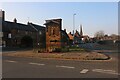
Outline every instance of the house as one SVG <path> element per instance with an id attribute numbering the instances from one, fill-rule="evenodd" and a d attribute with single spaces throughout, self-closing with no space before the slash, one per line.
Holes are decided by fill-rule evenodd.
<path id="1" fill-rule="evenodd" d="M 45 48 L 46 46 L 46 40 L 45 42 L 46 38 L 45 31 L 45 27 L 43 26 L 38 25 L 28 22 L 28 25 L 35 29 L 37 33 L 36 38 L 36 40 L 37 46 L 35 47 L 40 48 Z"/>
<path id="2" fill-rule="evenodd" d="M 62 47 L 65 47 L 69 45 L 70 41 L 69 37 L 66 31 L 66 29 L 62 30 L 61 31 L 61 39 L 62 45 L 61 43 Z"/>
<path id="3" fill-rule="evenodd" d="M 1 25 L 2 23 L 2 32 L 1 30 L 2 36 L 1 35 L 2 39 L 2 46 L 5 47 L 31 47 L 39 49 L 43 48 L 46 49 L 47 52 L 56 51 L 54 50 L 59 50 L 63 47 L 67 46 L 69 43 L 69 38 L 66 32 L 66 29 L 62 30 L 62 19 L 56 19 L 46 20 L 46 23 L 43 25 L 46 25 L 46 27 L 42 26 L 29 22 L 26 24 L 18 23 L 16 18 L 14 18 L 13 22 L 9 21 L 5 21 L 4 16 L 5 18 L 5 13 L 4 11 L 0 11 L 0 20 L 2 21 Z"/>
<path id="4" fill-rule="evenodd" d="M 33 45 L 33 40 L 35 37 L 35 30 L 30 26 L 23 24 L 15 22 L 4 21 L 2 26 L 3 36 L 3 45 L 5 45 L 7 47 L 12 47 L 23 46 L 27 46 L 25 47 L 30 46 L 32 47 Z M 29 36 L 31 39 L 31 41 L 27 41 L 23 40 L 25 36 Z"/>
<path id="5" fill-rule="evenodd" d="M 33 24 L 28 22 L 28 24 L 26 24 L 18 23 L 16 18 L 12 21 L 14 22 L 6 21 L 5 22 L 4 16 L 5 18 L 4 11 L 0 11 L 0 13 L 3 15 L 1 16 L 2 22 L 2 32 L 3 34 L 2 39 L 2 43 L 3 47 L 36 47 L 40 44 L 37 43 L 40 43 L 40 37 L 43 36 L 44 36 L 45 32 L 45 27 Z M 43 44 L 40 46 L 44 45 L 45 45 L 45 44 L 41 42 Z M 40 34 L 40 32 L 42 33 L 44 34 Z M 41 39 L 45 39 L 44 37 Z"/>
<path id="6" fill-rule="evenodd" d="M 81 43 L 81 36 L 77 30 L 76 29 L 76 33 L 74 35 L 74 44 L 78 44 Z"/>
<path id="7" fill-rule="evenodd" d="M 72 45 L 73 44 L 73 40 L 74 38 L 72 33 L 70 32 L 68 33 L 69 41 L 69 45 Z"/>
<path id="8" fill-rule="evenodd" d="M 84 35 L 83 38 L 84 39 L 82 40 L 85 44 L 86 43 L 90 42 L 90 37 L 88 35 Z"/>

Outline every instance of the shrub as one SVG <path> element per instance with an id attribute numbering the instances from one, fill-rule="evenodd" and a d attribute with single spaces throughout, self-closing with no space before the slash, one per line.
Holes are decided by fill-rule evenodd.
<path id="1" fill-rule="evenodd" d="M 61 52 L 61 48 L 56 48 L 51 52 Z"/>
<path id="2" fill-rule="evenodd" d="M 106 44 L 106 42 L 104 41 L 98 41 L 98 44 Z"/>
<path id="3" fill-rule="evenodd" d="M 62 47 L 64 48 L 61 48 L 61 52 L 68 52 L 69 50 L 70 49 L 66 47 Z"/>

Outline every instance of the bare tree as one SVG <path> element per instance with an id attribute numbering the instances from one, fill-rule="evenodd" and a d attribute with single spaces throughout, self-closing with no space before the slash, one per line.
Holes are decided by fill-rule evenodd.
<path id="1" fill-rule="evenodd" d="M 113 40 L 117 40 L 119 36 L 115 34 L 111 34 L 110 36 L 111 36 Z"/>
<path id="2" fill-rule="evenodd" d="M 97 31 L 94 35 L 94 37 L 100 38 L 104 37 L 105 33 L 104 35 L 104 31 L 100 30 L 101 31 Z"/>

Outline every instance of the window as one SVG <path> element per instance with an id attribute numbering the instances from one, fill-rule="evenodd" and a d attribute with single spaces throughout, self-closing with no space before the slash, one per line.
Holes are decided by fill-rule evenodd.
<path id="1" fill-rule="evenodd" d="M 41 33 L 43 32 L 39 31 L 39 35 L 43 34 Z"/>
<path id="2" fill-rule="evenodd" d="M 25 31 L 25 34 L 28 34 L 28 31 Z"/>
<path id="3" fill-rule="evenodd" d="M 51 36 L 51 28 L 49 26 L 48 31 L 49 36 Z"/>
<path id="4" fill-rule="evenodd" d="M 21 31 L 18 30 L 17 32 L 19 33 Z"/>
<path id="5" fill-rule="evenodd" d="M 57 26 L 56 30 L 56 34 L 58 37 L 59 33 L 59 28 Z"/>
<path id="6" fill-rule="evenodd" d="M 46 27 L 46 32 L 48 32 L 48 27 Z"/>
<path id="7" fill-rule="evenodd" d="M 8 36 L 8 38 L 12 38 L 11 33 L 9 33 Z"/>
<path id="8" fill-rule="evenodd" d="M 52 27 L 51 32 L 52 35 L 55 35 L 55 29 L 56 28 Z"/>
<path id="9" fill-rule="evenodd" d="M 55 35 L 55 30 L 53 28 L 53 35 Z"/>
<path id="10" fill-rule="evenodd" d="M 3 37 L 3 32 L 0 32 L 0 38 Z"/>

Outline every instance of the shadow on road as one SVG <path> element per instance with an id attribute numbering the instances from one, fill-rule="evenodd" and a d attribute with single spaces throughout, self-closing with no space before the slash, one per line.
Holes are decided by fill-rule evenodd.
<path id="1" fill-rule="evenodd" d="M 23 51 L 32 50 L 34 48 L 25 48 L 13 47 L 3 47 L 2 50 L 2 52 L 11 51 Z"/>

